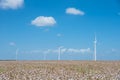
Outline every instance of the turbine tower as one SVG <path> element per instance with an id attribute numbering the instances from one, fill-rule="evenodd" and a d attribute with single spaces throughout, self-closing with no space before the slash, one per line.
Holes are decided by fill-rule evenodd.
<path id="1" fill-rule="evenodd" d="M 17 62 L 18 54 L 19 49 L 17 47 L 16 52 L 16 60 Z"/>
<path id="2" fill-rule="evenodd" d="M 96 52 L 96 47 L 97 41 L 96 36 L 95 34 L 94 46 L 94 59 L 96 62 L 97 59 L 96 54 L 97 50 Z"/>
<path id="3" fill-rule="evenodd" d="M 58 49 L 58 60 L 62 59 L 61 58 L 61 48 L 63 48 L 63 46 L 60 46 Z"/>
<path id="4" fill-rule="evenodd" d="M 44 60 L 46 60 L 46 54 L 48 53 L 44 53 Z"/>

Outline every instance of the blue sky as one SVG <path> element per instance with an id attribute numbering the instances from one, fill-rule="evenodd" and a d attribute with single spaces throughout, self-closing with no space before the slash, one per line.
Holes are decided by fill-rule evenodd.
<path id="1" fill-rule="evenodd" d="M 19 49 L 18 59 L 23 60 L 43 60 L 44 54 L 45 53 L 47 54 L 46 58 L 49 60 L 57 60 L 58 50 L 59 46 L 64 46 L 62 49 L 63 51 L 61 55 L 61 59 L 66 60 L 93 60 L 94 43 L 94 37 L 96 33 L 97 39 L 97 59 L 100 60 L 120 60 L 120 40 L 119 36 L 120 32 L 120 0 L 66 0 L 14 0 L 0 0 L 0 59 L 15 59 L 15 52 L 18 47 Z"/>

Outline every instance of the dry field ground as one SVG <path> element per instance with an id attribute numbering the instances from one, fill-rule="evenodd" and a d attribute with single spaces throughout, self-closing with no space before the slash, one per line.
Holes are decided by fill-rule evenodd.
<path id="1" fill-rule="evenodd" d="M 93 61 L 16 61 L 0 61 L 0 80 L 120 80 L 120 61 L 99 61 L 95 62 Z"/>

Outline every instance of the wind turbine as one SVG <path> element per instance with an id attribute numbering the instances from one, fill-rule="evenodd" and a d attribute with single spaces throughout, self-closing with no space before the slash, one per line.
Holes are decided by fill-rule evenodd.
<path id="1" fill-rule="evenodd" d="M 96 36 L 95 34 L 94 46 L 94 60 L 96 61 L 97 60 L 96 53 L 97 52 L 96 47 L 97 41 Z"/>
<path id="2" fill-rule="evenodd" d="M 63 48 L 63 46 L 60 46 L 58 49 L 58 60 L 62 59 L 61 58 L 61 48 Z"/>
<path id="3" fill-rule="evenodd" d="M 18 53 L 19 49 L 17 47 L 16 52 L 16 62 L 18 58 Z"/>
<path id="4" fill-rule="evenodd" d="M 46 60 L 46 54 L 48 53 L 44 53 L 44 60 Z"/>

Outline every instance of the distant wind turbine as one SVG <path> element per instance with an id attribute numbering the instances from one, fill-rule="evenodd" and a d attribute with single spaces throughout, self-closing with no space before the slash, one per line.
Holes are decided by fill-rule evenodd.
<path id="1" fill-rule="evenodd" d="M 60 46 L 58 49 L 58 60 L 61 60 L 61 48 L 63 48 L 63 46 Z"/>
<path id="2" fill-rule="evenodd" d="M 18 53 L 19 49 L 17 47 L 16 52 L 16 62 L 18 59 Z"/>
<path id="3" fill-rule="evenodd" d="M 96 53 L 97 52 L 96 47 L 97 41 L 96 36 L 95 34 L 94 46 L 94 60 L 96 61 L 97 60 Z"/>
<path id="4" fill-rule="evenodd" d="M 44 53 L 44 60 L 46 60 L 46 54 L 48 53 Z"/>

